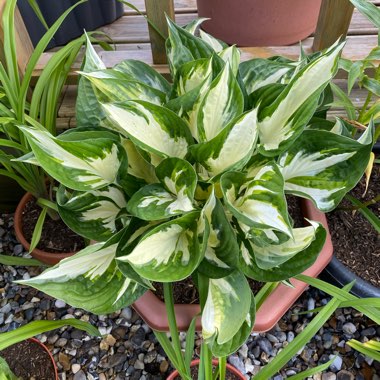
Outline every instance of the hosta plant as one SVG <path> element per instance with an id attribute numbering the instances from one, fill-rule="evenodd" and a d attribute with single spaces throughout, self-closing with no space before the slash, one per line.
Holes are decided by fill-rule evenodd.
<path id="1" fill-rule="evenodd" d="M 255 320 L 256 305 L 247 278 L 265 282 L 287 281 L 313 264 L 324 243 L 325 231 L 319 223 L 310 220 L 305 227 L 295 229 L 287 208 L 286 193 L 309 199 L 322 211 L 332 210 L 360 178 L 367 165 L 373 141 L 373 128 L 371 124 L 359 140 L 340 135 L 338 126 L 329 130 L 313 116 L 324 114 L 328 101 L 329 85 L 337 70 L 339 56 L 344 44 L 338 42 L 325 51 L 295 62 L 279 57 L 240 62 L 240 52 L 207 34 L 195 35 L 198 21 L 182 28 L 168 20 L 169 36 L 167 50 L 172 78 L 170 82 L 143 62 L 127 60 L 107 70 L 90 43 L 87 48 L 86 64 L 81 74 L 87 81 L 78 94 L 77 111 L 88 118 L 88 126 L 70 131 L 56 137 L 39 128 L 21 128 L 35 155 L 29 160 L 39 165 L 61 184 L 57 196 L 60 215 L 74 231 L 97 242 L 32 279 L 21 281 L 71 304 L 99 314 L 110 313 L 132 303 L 156 282 L 163 283 L 174 349 L 164 334 L 156 334 L 184 378 L 190 378 L 176 334 L 171 284 L 191 275 L 199 288 L 204 342 L 202 355 L 209 360 L 212 355 L 223 358 L 237 349 L 250 334 Z M 206 360 L 200 369 L 210 379 L 211 361 Z"/>

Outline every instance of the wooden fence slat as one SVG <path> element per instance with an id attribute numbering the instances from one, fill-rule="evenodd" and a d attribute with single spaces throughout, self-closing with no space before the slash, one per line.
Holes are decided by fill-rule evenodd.
<path id="1" fill-rule="evenodd" d="M 152 22 L 159 30 L 166 39 L 168 35 L 167 24 L 165 14 L 173 20 L 175 20 L 174 5 L 173 0 L 145 0 L 145 4 L 146 8 L 147 16 Z M 153 62 L 156 64 L 162 64 L 167 62 L 167 59 L 165 49 L 165 41 L 160 34 L 156 32 L 156 30 L 149 25 L 149 32 L 152 50 Z"/>
<path id="2" fill-rule="evenodd" d="M 330 46 L 341 36 L 346 36 L 348 31 L 354 8 L 349 0 L 322 0 L 322 3 L 313 44 L 313 50 L 318 51 Z"/>

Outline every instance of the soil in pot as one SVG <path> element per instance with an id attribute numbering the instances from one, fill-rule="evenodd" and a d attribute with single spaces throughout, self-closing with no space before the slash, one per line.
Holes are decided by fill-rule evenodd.
<path id="1" fill-rule="evenodd" d="M 44 380 L 52 380 L 56 378 L 54 366 L 48 353 L 37 343 L 31 340 L 26 340 L 11 346 L 0 352 L 0 356 L 5 359 L 12 371 L 23 380 L 33 379 Z"/>
<path id="2" fill-rule="evenodd" d="M 334 248 L 334 253 L 337 258 L 353 272 L 376 287 L 380 287 L 380 273 L 379 269 L 380 261 L 380 236 L 360 212 L 352 212 L 341 208 L 349 208 L 353 206 L 348 200 L 344 200 L 337 209 L 330 213 L 326 214 Z M 380 165 L 374 165 L 367 193 L 364 198 L 362 198 L 365 188 L 365 180 L 363 177 L 359 184 L 348 193 L 363 203 L 373 199 L 379 195 L 380 187 Z M 380 217 L 380 201 L 368 207 L 374 214 Z"/>
<path id="3" fill-rule="evenodd" d="M 64 222 L 60 219 L 56 221 L 47 216 L 43 228 L 40 241 L 37 248 L 46 252 L 55 253 L 67 253 L 79 251 L 85 247 L 85 242 L 83 238 L 75 233 L 66 226 Z M 27 203 L 23 213 L 22 222 L 22 229 L 25 237 L 28 242 L 31 242 L 35 225 L 41 212 L 41 208 L 37 204 L 34 198 Z"/>

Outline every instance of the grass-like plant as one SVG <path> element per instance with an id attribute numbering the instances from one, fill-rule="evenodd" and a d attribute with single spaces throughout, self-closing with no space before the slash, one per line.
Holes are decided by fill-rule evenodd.
<path id="1" fill-rule="evenodd" d="M 44 128 L 52 134 L 56 135 L 56 120 L 61 92 L 73 63 L 85 41 L 84 36 L 74 40 L 63 47 L 51 57 L 42 71 L 31 91 L 33 73 L 42 54 L 58 29 L 71 10 L 87 0 L 80 1 L 65 12 L 61 16 L 46 32 L 37 45 L 31 55 L 23 73 L 19 71 L 17 52 L 22 46 L 16 46 L 15 27 L 15 16 L 16 0 L 10 0 L 5 3 L 2 20 L 4 61 L 0 63 L 0 176 L 5 176 L 13 179 L 26 191 L 31 193 L 37 200 L 43 211 L 34 234 L 30 250 L 32 251 L 38 243 L 39 237 L 46 213 L 53 219 L 59 218 L 53 196 L 53 183 L 47 179 L 47 174 L 43 169 L 32 164 L 26 160 L 18 161 L 20 157 L 27 157 L 31 152 L 31 147 L 17 126 L 21 125 L 28 127 Z"/>
<path id="2" fill-rule="evenodd" d="M 144 62 L 127 60 L 107 70 L 90 43 L 87 47 L 86 63 L 81 74 L 86 80 L 79 90 L 77 112 L 89 119 L 89 126 L 69 131 L 57 137 L 38 127 L 20 127 L 33 151 L 29 161 L 37 164 L 61 184 L 57 193 L 58 209 L 63 220 L 76 232 L 98 242 L 29 280 L 21 281 L 75 306 L 100 314 L 110 313 L 132 303 L 156 282 L 164 282 L 164 294 L 172 340 L 157 332 L 157 337 L 183 378 L 190 379 L 191 337 L 184 356 L 181 350 L 173 305 L 172 284 L 191 275 L 198 288 L 202 313 L 203 336 L 201 378 L 212 379 L 211 356 L 221 357 L 219 378 L 224 378 L 225 357 L 235 351 L 248 337 L 254 324 L 256 310 L 261 301 L 253 296 L 247 278 L 269 283 L 284 281 L 301 273 L 314 263 L 324 243 L 326 233 L 321 224 L 310 220 L 306 227 L 295 228 L 287 209 L 286 193 L 309 199 L 322 211 L 331 211 L 360 179 L 368 163 L 373 142 L 374 128 L 371 122 L 359 140 L 340 134 L 340 120 L 328 130 L 319 117 L 324 114 L 328 103 L 331 81 L 337 71 L 339 57 L 344 43 L 338 42 L 329 49 L 294 62 L 280 57 L 240 62 L 240 52 L 207 34 L 195 35 L 199 20 L 181 28 L 168 19 L 169 35 L 167 50 L 172 78 L 171 83 Z"/>
<path id="3" fill-rule="evenodd" d="M 5 349 L 13 345 L 37 335 L 56 329 L 67 326 L 71 326 L 84 331 L 93 336 L 100 336 L 99 330 L 90 324 L 90 323 L 75 319 L 68 319 L 64 320 L 44 321 L 34 321 L 29 323 L 14 330 L 0 334 L 0 351 Z M 0 380 L 19 380 L 19 378 L 13 373 L 4 359 L 0 355 Z"/>

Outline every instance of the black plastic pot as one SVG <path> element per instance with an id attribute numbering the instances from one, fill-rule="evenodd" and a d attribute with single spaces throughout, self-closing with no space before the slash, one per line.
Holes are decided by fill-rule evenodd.
<path id="1" fill-rule="evenodd" d="M 90 31 L 107 24 L 111 23 L 123 15 L 123 4 L 116 0 L 89 0 L 86 2 L 76 7 L 67 17 L 55 35 L 48 48 L 65 44 L 71 40 L 82 35 L 84 30 Z M 18 6 L 33 44 L 35 46 L 46 31 L 30 6 L 28 0 L 18 0 Z M 79 0 L 61 0 L 52 2 L 52 0 L 36 0 L 46 21 L 49 26 L 53 24 L 63 12 L 76 3 Z"/>
<path id="2" fill-rule="evenodd" d="M 355 283 L 351 291 L 351 293 L 361 298 L 374 297 L 380 298 L 380 288 L 374 286 L 370 283 L 364 280 L 351 271 L 334 256 L 329 264 L 322 273 L 320 277 L 329 282 L 338 286 L 338 287 L 342 287 L 347 284 L 355 280 Z"/>

